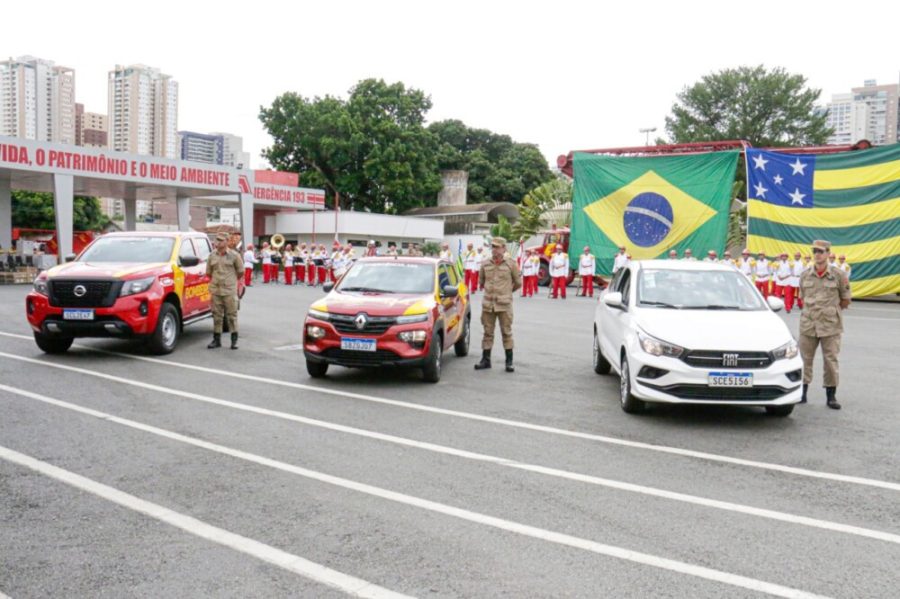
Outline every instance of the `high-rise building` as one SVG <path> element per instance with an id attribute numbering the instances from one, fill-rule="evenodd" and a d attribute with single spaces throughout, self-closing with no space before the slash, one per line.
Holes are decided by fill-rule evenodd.
<path id="1" fill-rule="evenodd" d="M 223 165 L 223 153 L 224 141 L 222 135 L 210 134 L 204 134 L 188 131 L 180 131 L 178 134 L 178 142 L 180 153 L 179 157 L 183 160 L 202 162 L 220 165 Z"/>
<path id="2" fill-rule="evenodd" d="M 239 136 L 222 132 L 214 132 L 212 135 L 222 136 L 223 140 L 223 164 L 227 166 L 237 167 L 239 165 L 243 168 L 250 169 L 250 154 L 243 151 L 243 139 Z"/>
<path id="3" fill-rule="evenodd" d="M 4 135 L 49 142 L 75 144 L 75 73 L 73 69 L 56 65 L 51 61 L 28 56 L 0 61 L 0 135 Z"/>
<path id="4" fill-rule="evenodd" d="M 83 104 L 76 103 L 75 107 L 76 119 L 76 145 L 87 147 L 99 147 L 104 148 L 108 147 L 108 120 L 106 115 L 97 113 L 85 112 Z"/>
<path id="5" fill-rule="evenodd" d="M 898 109 L 900 109 L 900 84 L 878 85 L 876 80 L 867 80 L 862 87 L 852 88 L 851 93 L 835 94 L 827 107 L 827 123 L 834 131 L 827 143 L 842 145 L 854 143 L 862 139 L 867 139 L 875 145 L 881 145 L 895 143 L 900 139 L 900 123 L 898 123 Z"/>
<path id="6" fill-rule="evenodd" d="M 122 66 L 118 65 L 108 75 L 109 146 L 114 150 L 140 154 L 146 154 L 176 159 L 179 154 L 177 144 L 178 84 L 171 76 L 163 74 L 157 69 L 141 65 Z"/>

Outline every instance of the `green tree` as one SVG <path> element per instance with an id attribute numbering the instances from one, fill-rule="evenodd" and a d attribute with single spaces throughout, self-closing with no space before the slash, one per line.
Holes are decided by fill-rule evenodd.
<path id="1" fill-rule="evenodd" d="M 424 128 L 425 113 L 431 108 L 431 99 L 420 90 L 405 87 L 402 83 L 387 84 L 382 80 L 366 79 L 351 88 L 347 101 L 329 96 L 309 99 L 293 92 L 277 97 L 270 108 L 261 107 L 260 119 L 274 140 L 272 145 L 263 154 L 275 168 L 299 173 L 302 185 L 325 188 L 329 196 L 340 194 L 342 207 L 368 211 L 397 213 L 434 202 L 441 185 L 436 158 L 437 145 L 434 136 Z"/>
<path id="2" fill-rule="evenodd" d="M 53 194 L 23 191 L 12 191 L 12 222 L 14 227 L 38 229 L 56 229 L 54 203 Z M 74 198 L 73 217 L 74 230 L 91 231 L 99 230 L 109 221 L 103 213 L 98 198 L 77 196 Z"/>
<path id="3" fill-rule="evenodd" d="M 538 186 L 525 195 L 519 207 L 520 215 L 518 221 L 512 226 L 515 239 L 526 239 L 532 236 L 547 226 L 545 215 L 548 211 L 571 202 L 573 193 L 572 181 L 562 176 L 558 176 Z"/>
<path id="4" fill-rule="evenodd" d="M 514 142 L 509 136 L 494 133 L 488 130 L 470 128 L 458 120 L 446 120 L 433 123 L 427 129 L 437 137 L 439 145 L 437 158 L 440 169 L 468 170 L 467 199 L 469 203 L 496 201 L 519 203 L 530 190 L 554 177 L 538 147 L 532 144 Z"/>
<path id="5" fill-rule="evenodd" d="M 762 65 L 754 67 L 744 66 L 720 71 L 706 76 L 680 93 L 670 115 L 666 119 L 666 130 L 672 143 L 732 140 L 745 140 L 757 147 L 775 147 L 824 144 L 832 131 L 826 126 L 826 115 L 815 107 L 822 90 L 807 87 L 807 79 L 801 75 L 792 74 L 781 68 L 767 69 Z"/>
<path id="6" fill-rule="evenodd" d="M 508 241 L 513 241 L 518 242 L 519 238 L 514 238 L 514 234 L 512 226 L 509 220 L 504 215 L 498 215 L 498 223 L 491 226 L 490 232 L 492 237 L 502 237 Z"/>

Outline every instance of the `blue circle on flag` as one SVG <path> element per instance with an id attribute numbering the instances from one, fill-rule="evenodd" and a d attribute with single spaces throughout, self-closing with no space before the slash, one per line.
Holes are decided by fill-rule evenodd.
<path id="1" fill-rule="evenodd" d="M 624 229 L 629 241 L 640 247 L 652 247 L 662 242 L 671 231 L 673 223 L 673 210 L 669 201 L 662 195 L 652 192 L 644 192 L 634 197 L 629 203 L 625 209 L 623 220 Z"/>

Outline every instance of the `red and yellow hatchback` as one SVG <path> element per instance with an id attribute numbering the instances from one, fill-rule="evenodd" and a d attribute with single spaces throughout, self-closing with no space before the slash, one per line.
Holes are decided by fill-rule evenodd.
<path id="1" fill-rule="evenodd" d="M 353 367 L 405 366 L 422 368 L 425 381 L 437 383 L 440 379 L 443 352 L 452 346 L 457 356 L 468 355 L 471 332 L 471 316 L 466 287 L 458 275 L 455 265 L 446 260 L 418 257 L 373 257 L 359 259 L 332 288 L 325 286 L 328 296 L 312 304 L 305 319 L 302 335 L 308 373 L 313 377 L 324 377 L 330 364 Z"/>

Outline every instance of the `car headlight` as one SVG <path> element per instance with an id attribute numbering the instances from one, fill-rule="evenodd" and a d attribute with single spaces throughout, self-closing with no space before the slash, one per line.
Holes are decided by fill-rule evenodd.
<path id="1" fill-rule="evenodd" d="M 307 336 L 309 339 L 316 340 L 320 339 L 324 337 L 326 333 L 325 329 L 314 325 L 307 326 Z"/>
<path id="2" fill-rule="evenodd" d="M 323 311 L 312 309 L 308 309 L 308 316 L 314 318 L 321 320 L 328 321 L 330 317 L 329 313 Z"/>
<path id="3" fill-rule="evenodd" d="M 658 339 L 639 331 L 638 336 L 642 349 L 649 354 L 656 356 L 661 356 L 677 358 L 684 352 L 684 348 Z"/>
<path id="4" fill-rule="evenodd" d="M 34 280 L 33 285 L 35 292 L 45 296 L 49 295 L 48 283 L 46 277 L 39 277 Z"/>
<path id="5" fill-rule="evenodd" d="M 427 312 L 422 314 L 411 315 L 401 316 L 397 317 L 396 322 L 398 324 L 409 324 L 413 323 L 424 322 L 428 320 L 428 316 Z"/>
<path id="6" fill-rule="evenodd" d="M 412 331 L 403 331 L 398 334 L 399 339 L 411 345 L 420 346 L 424 344 L 428 333 L 424 330 L 414 330 Z"/>
<path id="7" fill-rule="evenodd" d="M 152 285 L 157 278 L 154 276 L 144 278 L 125 281 L 120 292 L 120 297 L 128 296 L 147 291 Z"/>
<path id="8" fill-rule="evenodd" d="M 775 360 L 786 359 L 791 359 L 797 356 L 799 352 L 798 345 L 794 339 L 774 350 L 772 353 Z"/>

